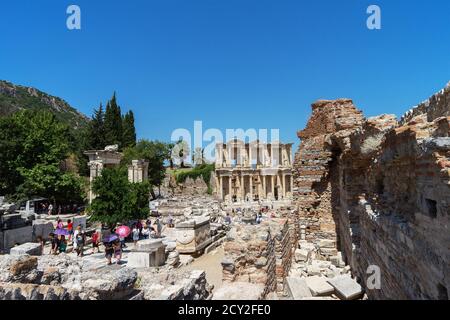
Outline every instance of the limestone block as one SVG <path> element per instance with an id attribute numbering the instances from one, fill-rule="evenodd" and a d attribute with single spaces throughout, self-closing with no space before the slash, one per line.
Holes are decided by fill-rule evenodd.
<path id="1" fill-rule="evenodd" d="M 308 265 L 307 268 L 306 273 L 307 271 L 308 275 L 312 276 L 316 275 L 320 275 L 321 273 L 320 267 L 317 265 Z"/>
<path id="2" fill-rule="evenodd" d="M 148 239 L 144 240 L 140 240 L 137 242 L 135 250 L 141 252 L 150 252 L 154 251 L 154 250 L 164 246 L 162 239 Z"/>
<path id="3" fill-rule="evenodd" d="M 335 241 L 327 239 L 323 239 L 321 240 L 320 240 L 319 244 L 318 244 L 320 248 L 334 248 L 335 246 Z"/>
<path id="4" fill-rule="evenodd" d="M 308 250 L 304 249 L 296 249 L 294 255 L 295 261 L 298 262 L 304 262 L 308 261 L 310 254 L 310 253 Z"/>
<path id="5" fill-rule="evenodd" d="M 288 291 L 291 297 L 295 300 L 299 300 L 303 298 L 309 297 L 313 296 L 312 295 L 306 283 L 305 279 L 301 278 L 287 277 L 286 279 L 286 283 Z"/>
<path id="6" fill-rule="evenodd" d="M 316 250 L 315 249 L 315 245 L 312 243 L 305 241 L 300 241 L 299 246 L 299 248 L 304 249 L 310 251 Z"/>
<path id="7" fill-rule="evenodd" d="M 326 278 L 321 276 L 313 276 L 305 279 L 307 285 L 313 296 L 318 296 L 331 295 L 334 291 L 334 287 L 332 286 L 328 283 Z"/>
<path id="8" fill-rule="evenodd" d="M 43 239 L 47 239 L 49 238 L 49 234 L 53 231 L 54 227 L 52 222 L 47 220 L 37 219 L 39 220 L 34 220 L 32 224 L 33 228 L 33 232 L 34 240 L 38 239 L 36 238 L 38 237 L 42 237 Z"/>
<path id="9" fill-rule="evenodd" d="M 322 254 L 324 256 L 332 256 L 337 254 L 337 250 L 334 248 L 320 248 L 320 254 Z"/>
<path id="10" fill-rule="evenodd" d="M 151 254 L 147 252 L 130 252 L 128 255 L 128 261 L 127 266 L 133 268 L 143 268 L 150 267 L 150 256 Z"/>
<path id="11" fill-rule="evenodd" d="M 26 254 L 34 256 L 39 256 L 42 254 L 41 249 L 41 245 L 38 243 L 24 243 L 24 244 L 11 248 L 10 253 L 12 255 L 21 255 Z"/>
<path id="12" fill-rule="evenodd" d="M 31 226 L 27 226 L 25 227 L 17 228 L 3 231 L 3 248 L 4 250 L 8 250 L 13 247 L 17 244 L 21 244 L 34 241 L 33 240 L 33 227 Z"/>
<path id="13" fill-rule="evenodd" d="M 165 254 L 164 250 L 159 249 L 152 252 L 130 252 L 128 255 L 128 262 L 127 266 L 133 268 L 141 268 L 156 267 L 164 265 L 165 261 Z"/>
<path id="14" fill-rule="evenodd" d="M 362 287 L 353 279 L 348 275 L 343 275 L 330 279 L 326 280 L 330 285 L 334 287 L 338 296 L 342 299 L 347 300 L 351 300 L 359 298 L 363 293 Z"/>

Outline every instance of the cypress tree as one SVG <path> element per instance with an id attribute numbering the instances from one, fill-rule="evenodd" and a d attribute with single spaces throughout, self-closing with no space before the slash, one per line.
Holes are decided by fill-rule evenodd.
<path id="1" fill-rule="evenodd" d="M 86 149 L 102 150 L 106 146 L 105 141 L 105 128 L 104 123 L 105 119 L 105 115 L 102 104 L 100 104 L 99 108 L 95 110 L 87 130 L 86 145 Z"/>
<path id="2" fill-rule="evenodd" d="M 119 145 L 119 149 L 123 148 L 122 147 L 122 140 L 123 136 L 122 131 L 122 119 L 120 107 L 117 104 L 116 98 L 116 94 L 114 92 L 113 96 L 107 105 L 105 115 L 105 141 L 108 145 L 112 145 L 116 144 Z"/>
<path id="3" fill-rule="evenodd" d="M 134 122 L 134 115 L 132 111 L 131 110 L 127 112 L 123 118 L 123 135 L 122 146 L 123 148 L 130 147 L 134 147 L 136 144 L 136 132 Z"/>

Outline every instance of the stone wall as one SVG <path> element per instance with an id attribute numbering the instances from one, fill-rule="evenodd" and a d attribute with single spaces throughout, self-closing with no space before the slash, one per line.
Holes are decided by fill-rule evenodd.
<path id="1" fill-rule="evenodd" d="M 365 119 L 350 100 L 321 101 L 313 105 L 313 114 L 306 128 L 298 134 L 302 141 L 294 162 L 296 200 L 298 205 L 300 224 L 300 236 L 312 242 L 325 238 L 336 239 L 338 249 L 343 252 L 344 259 L 351 265 L 353 274 L 366 289 L 368 297 L 374 299 L 448 299 L 450 288 L 450 177 L 450 110 L 449 85 L 447 88 L 406 114 L 398 124 L 394 115 L 386 115 Z M 365 286 L 368 279 L 367 269 L 369 265 L 379 266 L 381 273 L 381 289 L 370 290 Z"/>
<path id="2" fill-rule="evenodd" d="M 298 204 L 300 224 L 304 231 L 304 239 L 314 243 L 322 239 L 336 240 L 336 226 L 338 219 L 338 195 L 334 186 L 337 182 L 336 170 L 332 169 L 336 167 L 338 153 L 334 151 L 339 147 L 334 145 L 331 139 L 332 135 L 346 136 L 363 123 L 362 113 L 355 108 L 351 100 L 347 99 L 342 99 L 334 101 L 322 100 L 312 104 L 313 113 L 305 129 L 298 132 L 298 136 L 302 141 L 294 161 L 294 198 Z"/>
<path id="3" fill-rule="evenodd" d="M 264 297 L 271 292 L 282 292 L 284 289 L 284 282 L 289 272 L 292 260 L 292 241 L 288 220 L 281 218 L 267 220 L 258 225 L 242 224 L 234 226 L 227 236 L 227 240 L 224 245 L 225 257 L 222 262 L 223 270 L 223 279 L 225 283 L 233 282 L 238 283 L 244 283 L 261 284 L 263 287 L 261 296 Z"/>

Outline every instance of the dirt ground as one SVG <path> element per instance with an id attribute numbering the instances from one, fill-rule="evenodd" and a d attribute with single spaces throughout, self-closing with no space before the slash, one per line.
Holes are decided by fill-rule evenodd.
<path id="1" fill-rule="evenodd" d="M 190 264 L 181 268 L 180 271 L 203 270 L 206 272 L 206 278 L 209 284 L 215 285 L 214 286 L 213 292 L 222 286 L 222 267 L 221 262 L 224 256 L 224 251 L 223 246 L 220 246 L 208 254 L 204 254 L 197 258 Z"/>

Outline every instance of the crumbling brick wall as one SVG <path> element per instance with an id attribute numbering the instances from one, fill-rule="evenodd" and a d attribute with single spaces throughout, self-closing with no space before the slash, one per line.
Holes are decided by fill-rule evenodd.
<path id="1" fill-rule="evenodd" d="M 352 101 L 348 99 L 341 99 L 335 101 L 321 100 L 312 105 L 313 114 L 305 129 L 298 132 L 298 136 L 301 140 L 301 145 L 295 157 L 293 174 L 295 183 L 294 198 L 297 202 L 298 206 L 300 224 L 305 230 L 304 241 L 317 242 L 321 239 L 336 240 L 337 233 L 336 229 L 339 205 L 339 198 L 338 189 L 333 187 L 337 182 L 337 175 L 332 174 L 336 171 L 330 169 L 336 165 L 337 157 L 339 156 L 338 145 L 333 145 L 332 135 L 345 135 L 361 125 L 363 121 L 362 113 L 354 107 Z"/>
<path id="2" fill-rule="evenodd" d="M 412 299 L 448 299 L 450 288 L 450 137 L 450 86 L 446 88 L 405 115 L 398 124 L 394 115 L 386 115 L 365 119 L 349 100 L 328 101 L 313 105 L 313 115 L 305 130 L 299 133 L 302 142 L 294 164 L 296 197 L 299 208 L 300 222 L 307 225 L 304 237 L 314 242 L 324 237 L 335 237 L 347 263 L 352 266 L 352 272 L 366 289 L 369 298 Z M 371 265 L 379 266 L 381 274 L 381 288 L 373 290 L 367 288 L 368 273 L 367 268 Z M 346 124 L 345 128 L 336 125 L 337 121 Z M 318 123 L 328 120 L 332 123 Z"/>

